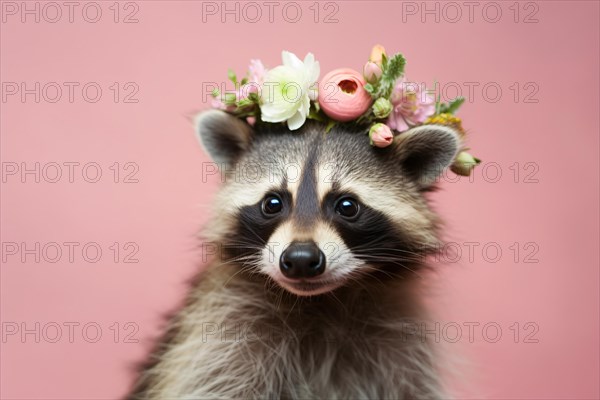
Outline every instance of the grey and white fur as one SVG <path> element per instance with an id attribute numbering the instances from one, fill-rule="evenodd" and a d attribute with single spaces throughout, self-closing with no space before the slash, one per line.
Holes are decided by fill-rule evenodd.
<path id="1" fill-rule="evenodd" d="M 130 399 L 152 399 L 282 398 L 287 399 L 375 399 L 444 398 L 435 349 L 406 322 L 427 319 L 419 289 L 425 267 L 425 257 L 439 249 L 438 220 L 427 204 L 424 194 L 432 189 L 440 172 L 451 164 L 462 145 L 459 134 L 449 127 L 433 125 L 419 126 L 397 136 L 389 148 L 370 147 L 365 127 L 340 125 L 326 134 L 324 124 L 307 123 L 298 131 L 289 131 L 285 126 L 261 125 L 254 127 L 224 112 L 212 110 L 200 114 L 194 122 L 203 146 L 223 170 L 226 180 L 215 202 L 215 217 L 204 232 L 214 254 L 189 294 L 185 307 L 171 320 L 169 330 L 141 373 Z"/>

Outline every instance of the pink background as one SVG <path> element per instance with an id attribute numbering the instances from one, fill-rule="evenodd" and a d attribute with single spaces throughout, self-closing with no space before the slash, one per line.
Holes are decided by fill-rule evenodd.
<path id="1" fill-rule="evenodd" d="M 1 116 L 1 156 L 4 170 L 14 163 L 27 165 L 70 162 L 99 163 L 103 174 L 99 183 L 86 183 L 78 168 L 71 184 L 65 166 L 60 182 L 35 181 L 34 176 L 8 175 L 2 185 L 1 203 L 2 243 L 24 243 L 30 248 L 52 242 L 79 242 L 72 263 L 65 252 L 57 263 L 4 253 L 1 274 L 1 398 L 6 399 L 110 399 L 123 397 L 132 381 L 131 365 L 142 360 L 162 327 L 161 315 L 177 307 L 186 292 L 184 283 L 198 268 L 200 259 L 194 234 L 205 220 L 219 180 L 214 177 L 203 183 L 201 168 L 207 157 L 200 151 L 186 115 L 205 106 L 202 82 L 223 82 L 228 66 L 242 72 L 251 58 L 260 58 L 269 66 L 278 65 L 283 48 L 302 56 L 310 50 L 321 63 L 322 75 L 336 67 L 361 68 L 373 44 L 382 43 L 390 53 L 401 51 L 408 58 L 407 75 L 410 80 L 441 83 L 456 82 L 468 97 L 466 81 L 480 84 L 461 111 L 473 152 L 492 167 L 479 168 L 472 181 L 444 182 L 432 200 L 448 224 L 447 239 L 458 244 L 463 257 L 440 266 L 431 300 L 443 324 L 452 321 L 464 327 L 460 342 L 448 345 L 462 355 L 464 383 L 454 383 L 460 397 L 491 398 L 599 398 L 598 120 L 599 4 L 593 1 L 519 3 L 516 23 L 514 2 L 498 2 L 503 14 L 497 23 L 485 21 L 495 18 L 495 10 L 479 2 L 470 23 L 467 7 L 461 5 L 462 17 L 452 24 L 456 10 L 437 3 L 440 17 L 403 14 L 403 7 L 423 9 L 423 2 L 353 1 L 322 3 L 317 24 L 314 20 L 314 2 L 297 2 L 303 14 L 296 24 L 285 20 L 280 2 L 270 23 L 265 5 L 261 19 L 254 24 L 229 14 L 224 25 L 217 14 L 202 20 L 202 1 L 137 1 L 137 23 L 121 23 L 134 8 L 121 3 L 120 23 L 113 22 L 112 1 L 99 3 L 103 14 L 99 23 L 85 22 L 79 5 L 70 24 L 66 7 L 58 23 L 3 12 L 1 32 L 1 81 L 28 84 L 55 82 L 97 82 L 104 91 L 98 103 L 87 102 L 76 88 L 72 104 L 64 85 L 62 98 L 56 103 L 3 93 Z M 137 243 L 136 263 L 124 263 L 125 249 L 114 262 L 111 244 Z M 95 264 L 82 259 L 81 246 L 95 241 L 104 253 Z M 497 343 L 482 335 L 481 326 L 493 322 L 503 330 Z M 137 183 L 123 183 L 126 162 L 138 164 Z M 138 84 L 137 103 L 123 103 L 127 81 Z M 11 326 L 33 330 L 39 321 L 40 343 L 33 335 L 8 335 Z M 103 336 L 93 344 L 94 328 L 84 338 L 82 326 L 96 322 Z M 503 90 L 497 102 L 492 87 L 485 98 L 481 88 L 492 81 Z M 471 344 L 464 323 L 479 322 Z M 109 86 L 118 81 L 122 90 L 116 104 Z M 78 322 L 71 344 L 65 323 Z M 119 183 L 115 183 L 110 165 L 119 162 Z M 471 260 L 465 242 L 479 242 Z M 325 16 L 337 8 L 335 23 L 324 23 Z M 62 326 L 62 337 L 51 343 L 56 333 L 52 323 Z M 498 262 L 490 262 L 498 246 L 503 252 Z M 124 337 L 137 326 L 132 344 Z M 118 323 L 120 336 L 115 344 L 114 323 Z M 520 333 L 516 344 L 513 329 L 516 321 Z M 523 23 L 530 12 L 538 22 Z M 503 175 L 493 183 L 497 166 Z M 54 18 L 54 10 L 47 9 L 47 19 Z M 254 18 L 254 10 L 246 9 L 248 18 Z M 442 338 L 455 337 L 450 329 Z M 515 162 L 520 173 L 515 182 Z M 294 19 L 293 8 L 285 16 Z"/>

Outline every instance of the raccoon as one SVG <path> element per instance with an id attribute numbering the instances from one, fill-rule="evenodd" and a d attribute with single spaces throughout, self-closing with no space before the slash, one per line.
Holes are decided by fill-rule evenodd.
<path id="1" fill-rule="evenodd" d="M 129 399 L 277 398 L 300 399 L 447 398 L 441 382 L 434 349 L 407 321 L 420 321 L 428 316 L 418 296 L 426 256 L 439 249 L 438 218 L 428 206 L 424 195 L 434 187 L 440 172 L 451 164 L 462 145 L 460 135 L 449 126 L 423 125 L 397 135 L 392 145 L 385 148 L 370 147 L 365 128 L 357 125 L 340 125 L 327 132 L 324 124 L 312 121 L 293 133 L 284 126 L 258 123 L 253 127 L 241 119 L 219 110 L 202 112 L 194 122 L 202 145 L 222 170 L 225 183 L 217 196 L 216 215 L 205 232 L 212 260 L 192 288 L 184 308 L 171 321 L 170 328 L 140 376 Z"/>

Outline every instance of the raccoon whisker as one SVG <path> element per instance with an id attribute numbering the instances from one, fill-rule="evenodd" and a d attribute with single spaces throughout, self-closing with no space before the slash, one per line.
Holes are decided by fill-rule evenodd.
<path id="1" fill-rule="evenodd" d="M 255 245 L 256 247 L 261 246 L 262 248 L 264 242 L 256 242 L 244 240 L 235 240 L 229 239 L 225 241 L 225 245 L 232 245 L 230 244 L 237 245 L 235 244 L 242 245 Z"/>
<path id="2" fill-rule="evenodd" d="M 418 261 L 419 259 L 410 258 L 406 257 L 401 257 L 390 255 L 385 255 L 363 254 L 358 254 L 357 256 L 358 258 L 369 259 L 384 261 L 390 261 L 394 262 L 399 261 Z"/>
<path id="3" fill-rule="evenodd" d="M 261 255 L 255 252 L 251 254 L 243 254 L 227 258 L 227 260 L 229 260 L 235 262 L 244 262 L 250 260 L 255 260 L 260 261 L 260 257 Z"/>
<path id="4" fill-rule="evenodd" d="M 264 285 L 264 290 L 268 292 L 271 291 L 275 290 L 275 291 L 278 295 L 280 287 L 277 284 L 269 275 L 266 280 L 265 278 Z"/>
<path id="5" fill-rule="evenodd" d="M 226 260 L 223 260 L 222 262 L 215 264 L 213 264 L 215 268 L 232 264 L 238 263 L 238 260 L 234 259 L 230 259 Z"/>
<path id="6" fill-rule="evenodd" d="M 379 247 L 370 247 L 370 244 L 374 242 L 375 241 L 373 241 L 357 246 L 354 247 L 355 252 L 356 251 L 366 250 L 371 251 L 388 251 L 406 253 L 416 255 L 420 255 L 420 254 L 413 251 L 402 249 L 397 248 Z"/>
<path id="7" fill-rule="evenodd" d="M 350 252 L 345 252 L 347 253 L 342 253 L 336 257 L 329 260 L 330 263 L 334 263 L 338 262 L 341 258 L 343 256 L 347 254 L 350 254 Z"/>
<path id="8" fill-rule="evenodd" d="M 412 261 L 414 262 L 423 260 L 423 257 L 408 256 L 402 255 L 403 256 L 383 253 L 379 254 L 359 253 L 355 253 L 357 257 L 362 258 L 372 258 L 381 260 L 398 261 Z"/>
<path id="9" fill-rule="evenodd" d="M 295 300 L 285 318 L 283 322 L 287 324 L 287 321 L 294 309 L 300 298 L 298 295 Z M 283 299 L 283 288 L 282 291 L 282 296 L 281 296 Z"/>
<path id="10" fill-rule="evenodd" d="M 242 269 L 241 269 L 237 271 L 224 282 L 222 286 L 225 287 L 226 287 L 229 282 L 237 275 L 241 273 L 244 270 Z"/>
<path id="11" fill-rule="evenodd" d="M 423 257 L 423 255 L 418 253 L 402 249 L 377 247 L 370 247 L 361 245 L 345 251 L 340 253 L 338 256 L 341 256 L 347 254 L 351 254 L 370 255 L 371 253 L 380 251 L 383 252 L 391 252 L 388 254 L 384 253 L 381 255 L 387 255 L 395 257 L 398 255 L 390 253 L 398 253 L 402 253 L 404 258 L 409 258 L 403 254 L 413 255 L 415 260 L 421 260 Z"/>
<path id="12" fill-rule="evenodd" d="M 417 276 L 421 279 L 425 278 L 424 277 L 423 275 L 412 269 L 403 264 L 399 263 L 395 263 L 393 264 L 398 265 L 403 268 L 411 272 Z"/>
<path id="13" fill-rule="evenodd" d="M 378 268 L 367 263 L 362 265 L 361 269 L 352 271 L 354 274 L 359 275 L 364 274 L 369 271 L 379 272 L 384 274 L 391 278 L 395 277 L 395 275 L 391 272 L 382 270 Z"/>
<path id="14" fill-rule="evenodd" d="M 334 298 L 342 307 L 342 308 L 347 315 L 348 313 L 348 309 L 346 305 L 336 296 L 334 291 L 331 291 L 327 293 L 327 294 Z"/>
<path id="15" fill-rule="evenodd" d="M 257 252 L 262 252 L 264 248 L 263 246 L 250 244 L 242 243 L 238 244 L 227 244 L 224 248 L 231 251 L 232 249 L 235 250 L 253 250 Z M 269 251 L 271 252 L 270 248 Z"/>
<path id="16" fill-rule="evenodd" d="M 258 266 L 260 262 L 260 257 L 254 253 L 249 255 L 244 255 L 236 257 L 229 259 L 223 260 L 223 262 L 217 264 L 213 264 L 215 268 L 233 264 L 237 264 L 241 266 L 240 270 L 230 277 L 229 280 L 238 273 L 246 271 L 250 271 L 250 268 L 253 267 Z"/>
<path id="17" fill-rule="evenodd" d="M 408 262 L 414 262 L 422 260 L 418 258 L 406 257 L 400 257 L 392 255 L 377 255 L 356 253 L 352 254 L 351 252 L 347 253 L 360 259 L 368 261 L 376 261 L 383 262 L 392 263 L 396 264 L 403 261 Z M 331 260 L 331 262 L 338 262 L 342 255 Z"/>
<path id="18" fill-rule="evenodd" d="M 370 255 L 361 256 L 366 259 L 370 262 L 378 262 L 387 263 L 399 266 L 413 273 L 420 278 L 424 277 L 416 271 L 403 264 L 396 258 L 389 258 Z M 387 274 L 391 277 L 395 277 L 389 274 L 389 272 L 376 268 L 368 264 L 363 264 L 363 268 L 374 271 L 376 271 Z"/>
<path id="19" fill-rule="evenodd" d="M 257 243 L 257 244 L 250 242 L 236 241 L 232 241 L 230 240 L 226 242 L 226 244 L 222 247 L 226 248 L 230 247 L 251 248 L 257 249 L 261 250 L 263 247 L 262 245 Z"/>
<path id="20" fill-rule="evenodd" d="M 258 243 L 263 244 L 263 245 L 268 243 L 255 231 L 255 230 L 248 226 L 247 227 L 248 231 L 254 235 L 259 241 Z"/>
<path id="21" fill-rule="evenodd" d="M 348 276 L 349 281 L 354 283 L 361 287 L 369 296 L 371 300 L 375 301 L 375 298 L 373 294 L 360 278 L 367 274 L 364 272 L 358 272 L 354 273 L 350 273 Z M 378 282 L 379 284 L 384 285 L 384 283 L 380 280 L 376 278 L 375 278 Z"/>
<path id="22" fill-rule="evenodd" d="M 342 257 L 349 255 L 351 255 L 352 257 L 353 251 L 349 249 L 345 249 L 345 250 L 335 253 L 335 257 L 331 258 L 331 261 L 337 261 Z"/>
<path id="23" fill-rule="evenodd" d="M 405 269 L 412 272 L 418 276 L 422 278 L 422 275 L 400 262 L 400 260 L 396 259 L 391 259 L 380 257 L 373 257 L 369 259 L 372 261 L 370 262 L 377 262 L 377 261 L 389 263 L 400 266 Z"/>
<path id="24" fill-rule="evenodd" d="M 351 276 L 358 281 L 358 278 L 362 278 L 367 275 L 370 271 L 383 273 L 384 274 L 391 278 L 395 277 L 392 273 L 385 271 L 383 271 L 377 268 L 367 264 L 362 265 L 362 270 L 357 271 L 353 271 L 351 272 Z M 383 285 L 385 283 L 375 276 L 371 275 L 372 278 L 376 280 L 381 284 Z"/>
<path id="25" fill-rule="evenodd" d="M 343 256 L 348 255 L 356 255 L 363 260 L 379 262 L 385 262 L 389 263 L 402 265 L 399 261 L 421 261 L 417 258 L 411 258 L 404 256 L 400 259 L 398 256 L 390 255 L 374 255 L 370 254 L 354 253 L 354 254 L 350 251 L 346 251 L 333 258 L 329 260 L 330 263 L 334 263 L 338 262 Z"/>
<path id="26" fill-rule="evenodd" d="M 285 290 L 272 279 L 270 277 L 266 282 L 267 290 L 269 285 L 271 288 L 271 290 L 275 290 L 277 297 L 276 305 L 275 309 L 279 310 L 283 301 L 283 298 L 285 294 Z"/>
<path id="27" fill-rule="evenodd" d="M 265 248 L 271 255 L 275 256 L 274 252 L 272 248 L 267 242 L 263 241 L 261 243 L 257 243 L 238 241 L 228 241 L 227 245 L 236 246 L 240 246 L 240 248 L 254 249 L 259 251 L 263 251 Z"/>
<path id="28" fill-rule="evenodd" d="M 381 249 L 373 248 L 366 250 L 357 250 L 353 251 L 357 254 L 366 255 L 377 255 L 379 254 L 383 256 L 397 257 L 410 258 L 417 260 L 423 259 L 424 255 L 418 253 L 406 251 L 390 249 Z"/>
<path id="29" fill-rule="evenodd" d="M 250 254 L 252 255 L 243 255 L 231 258 L 224 261 L 224 263 L 216 265 L 219 266 L 237 263 L 242 265 L 246 262 L 251 261 L 259 262 L 261 260 L 254 254 Z"/>
<path id="30" fill-rule="evenodd" d="M 273 256 L 273 258 L 275 258 L 275 254 L 273 250 L 270 248 L 271 247 L 267 245 L 266 248 L 271 256 Z"/>
<path id="31" fill-rule="evenodd" d="M 242 264 L 240 269 L 237 271 L 232 275 L 223 283 L 223 287 L 227 286 L 228 283 L 237 275 L 244 272 L 248 272 L 252 273 L 253 267 L 252 269 L 252 265 L 246 265 Z M 234 262 L 230 263 L 228 264 L 234 264 L 232 263 Z M 224 265 L 226 264 L 221 264 Z"/>
<path id="32" fill-rule="evenodd" d="M 363 248 L 371 246 L 371 245 L 380 241 L 381 241 L 381 238 L 375 238 L 367 242 L 361 244 L 357 246 L 354 247 L 356 248 Z"/>

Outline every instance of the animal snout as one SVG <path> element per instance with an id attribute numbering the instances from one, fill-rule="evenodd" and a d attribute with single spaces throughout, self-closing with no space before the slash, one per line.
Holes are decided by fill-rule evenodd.
<path id="1" fill-rule="evenodd" d="M 326 263 L 326 256 L 314 242 L 292 242 L 283 252 L 280 258 L 280 269 L 284 276 L 295 279 L 302 278 L 309 278 L 317 276 L 321 274 L 325 271 Z"/>

